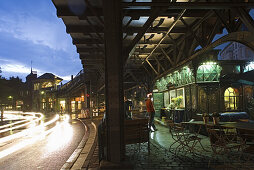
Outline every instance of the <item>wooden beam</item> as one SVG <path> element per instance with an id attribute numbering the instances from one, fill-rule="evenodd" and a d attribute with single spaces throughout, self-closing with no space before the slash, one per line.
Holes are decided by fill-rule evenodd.
<path id="1" fill-rule="evenodd" d="M 250 32 L 254 33 L 254 22 L 252 18 L 247 11 L 243 8 L 236 8 L 235 10 L 237 11 L 239 15 L 241 20 L 248 29 Z"/>
<path id="2" fill-rule="evenodd" d="M 227 30 L 229 34 L 230 32 L 231 34 L 232 30 L 230 26 L 227 22 L 227 20 L 224 12 L 224 14 L 223 14 L 219 11 L 218 10 L 214 10 L 214 12 L 217 16 L 221 22 L 225 27 Z"/>
<path id="3" fill-rule="evenodd" d="M 172 66 L 174 66 L 174 62 L 172 60 L 161 46 L 159 47 L 162 52 L 164 55 L 165 57 L 166 55 L 166 57 L 169 61 Z"/>
<path id="4" fill-rule="evenodd" d="M 150 16 L 152 12 L 152 9 L 137 9 L 130 8 L 126 9 L 123 9 L 123 15 L 126 16 L 135 18 L 142 17 Z M 61 18 L 69 16 L 78 16 L 70 10 L 68 6 L 56 6 L 57 10 L 57 15 L 60 19 Z M 184 15 L 183 17 L 202 17 L 205 15 L 206 11 L 203 9 L 189 9 Z M 161 11 L 160 16 L 163 17 L 174 17 L 178 15 L 178 13 L 182 10 L 178 9 L 168 9 L 170 10 Z M 90 10 L 86 10 L 81 14 L 79 16 L 80 19 L 85 19 L 85 17 L 93 17 L 95 16 L 93 12 Z M 102 8 L 93 7 L 93 10 L 97 12 L 95 13 L 99 16 L 103 16 L 103 12 Z"/>
<path id="5" fill-rule="evenodd" d="M 168 2 L 137 2 L 133 3 L 127 2 L 122 2 L 122 6 L 123 8 L 127 7 L 136 6 L 142 6 L 142 7 L 146 6 L 161 7 L 168 7 L 168 9 L 223 9 L 236 8 L 243 7 L 252 8 L 254 7 L 254 3 L 252 2 L 233 2 L 235 3 L 229 2 L 179 2 L 171 3 L 170 1 Z"/>
<path id="6" fill-rule="evenodd" d="M 165 70 L 165 69 L 160 62 L 157 57 L 158 56 L 153 56 L 156 61 L 160 67 L 161 67 L 164 72 Z M 159 72 L 159 71 L 158 70 L 158 72 Z"/>
<path id="7" fill-rule="evenodd" d="M 103 52 L 103 49 L 101 48 L 96 48 L 82 47 L 83 48 L 80 47 L 78 48 L 77 49 L 77 53 L 82 53 L 86 52 L 90 53 L 95 51 L 102 52 Z"/>
<path id="8" fill-rule="evenodd" d="M 156 70 L 148 60 L 147 58 L 146 60 L 145 60 L 156 74 L 156 75 L 160 75 L 159 74 Z"/>
<path id="9" fill-rule="evenodd" d="M 175 20 L 174 20 L 170 26 L 167 31 L 159 41 L 157 45 L 155 46 L 153 50 L 150 54 L 150 55 L 147 56 L 148 59 L 153 53 L 160 45 L 162 42 L 168 35 L 174 27 L 176 24 L 180 19 L 180 17 L 181 19 L 183 15 L 186 10 L 182 10 L 180 14 L 179 12 L 179 14 Z"/>
<path id="10" fill-rule="evenodd" d="M 187 27 L 187 30 L 189 30 L 199 44 L 200 45 L 202 46 L 200 47 L 204 47 L 205 46 L 201 39 L 198 37 L 197 37 L 195 33 L 192 29 L 185 21 L 182 17 L 181 19 L 182 23 Z"/>
<path id="11" fill-rule="evenodd" d="M 152 11 L 151 15 L 144 24 L 142 28 L 131 42 L 128 47 L 124 53 L 124 61 L 123 59 L 124 63 L 125 63 L 135 50 L 135 48 L 137 44 L 144 35 L 154 21 L 158 16 L 161 11 L 161 9 L 160 8 L 156 8 Z"/>
<path id="12" fill-rule="evenodd" d="M 104 28 L 100 26 L 95 26 L 91 27 L 90 25 L 66 25 L 66 32 L 69 33 L 104 33 Z M 144 27 L 140 27 L 130 26 L 129 27 L 125 27 L 123 28 L 123 32 L 129 34 L 129 35 L 132 34 L 140 32 L 143 28 Z M 146 32 L 147 33 L 163 33 L 167 31 L 169 29 L 166 27 L 158 27 L 154 28 L 148 28 Z M 182 34 L 184 34 L 186 31 L 186 29 L 182 27 L 175 27 L 177 28 L 173 28 L 171 32 L 177 34 L 177 33 Z"/>
<path id="13" fill-rule="evenodd" d="M 102 44 L 102 43 L 99 39 L 95 39 L 89 38 L 91 39 L 87 38 L 81 39 L 76 39 L 74 38 L 73 37 L 72 42 L 74 45 L 79 44 Z"/>

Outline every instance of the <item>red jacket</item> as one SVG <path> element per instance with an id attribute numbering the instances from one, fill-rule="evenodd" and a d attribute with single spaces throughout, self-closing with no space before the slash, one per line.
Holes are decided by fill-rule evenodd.
<path id="1" fill-rule="evenodd" d="M 147 112 L 154 112 L 155 111 L 153 105 L 153 104 L 150 98 L 149 97 L 146 101 L 146 104 Z"/>

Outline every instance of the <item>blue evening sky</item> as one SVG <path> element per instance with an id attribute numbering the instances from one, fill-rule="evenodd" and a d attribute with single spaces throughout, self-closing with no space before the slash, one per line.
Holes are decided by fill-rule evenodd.
<path id="1" fill-rule="evenodd" d="M 47 72 L 52 73 L 66 80 L 70 80 L 71 75 L 75 75 L 82 69 L 82 65 L 75 47 L 72 43 L 70 35 L 66 33 L 66 28 L 62 20 L 56 16 L 56 9 L 51 0 L 1 0 L 0 3 L 0 66 L 2 69 L 1 75 L 6 78 L 13 76 L 18 76 L 25 81 L 25 77 L 31 72 L 31 60 L 32 62 L 33 70 L 37 72 L 39 76 Z"/>

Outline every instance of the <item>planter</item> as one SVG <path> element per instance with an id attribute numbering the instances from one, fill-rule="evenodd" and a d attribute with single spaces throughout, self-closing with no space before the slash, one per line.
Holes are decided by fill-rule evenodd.
<path id="1" fill-rule="evenodd" d="M 206 125 L 209 121 L 209 117 L 203 117 L 203 120 Z"/>
<path id="2" fill-rule="evenodd" d="M 213 123 L 215 124 L 219 124 L 219 117 L 213 117 Z"/>

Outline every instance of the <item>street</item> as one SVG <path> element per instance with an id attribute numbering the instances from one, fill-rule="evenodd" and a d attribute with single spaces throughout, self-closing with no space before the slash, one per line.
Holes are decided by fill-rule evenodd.
<path id="1" fill-rule="evenodd" d="M 78 120 L 69 120 L 68 115 L 60 119 L 58 115 L 57 116 L 48 121 L 43 122 L 36 126 L 26 129 L 5 137 L 0 138 L 0 167 L 5 170 L 32 169 L 60 169 L 72 154 L 79 144 L 83 137 L 85 132 L 85 128 L 83 124 Z M 13 137 L 9 140 L 3 140 L 4 138 L 9 137 L 14 135 L 18 135 L 18 138 Z M 43 126 L 48 123 L 46 122 L 50 122 L 49 127 Z M 25 131 L 25 136 L 20 134 Z"/>

